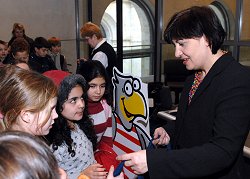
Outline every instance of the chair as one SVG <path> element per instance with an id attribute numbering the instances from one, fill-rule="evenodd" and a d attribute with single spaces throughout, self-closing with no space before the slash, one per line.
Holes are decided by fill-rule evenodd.
<path id="1" fill-rule="evenodd" d="M 150 134 L 153 134 L 154 129 L 160 126 L 162 126 L 166 124 L 166 121 L 158 117 L 157 114 L 160 111 L 166 110 L 170 110 L 174 108 L 174 106 L 173 104 L 170 90 L 168 86 L 164 86 L 163 83 L 159 82 L 151 82 L 153 83 L 148 83 L 148 96 L 151 102 L 151 104 L 149 110 L 150 131 Z"/>
<path id="2" fill-rule="evenodd" d="M 185 81 L 187 76 L 189 76 L 192 72 L 187 70 L 182 60 L 174 59 L 169 59 L 164 61 L 164 74 L 165 78 L 164 81 L 166 86 L 169 86 L 170 90 L 175 92 L 175 99 L 174 103 L 176 104 L 180 103 L 179 102 L 180 93 L 182 92 L 184 84 Z"/>
<path id="3" fill-rule="evenodd" d="M 169 121 L 175 121 L 176 119 L 176 115 L 177 109 L 172 109 L 174 110 L 159 111 L 157 114 L 158 117 L 164 120 Z"/>
<path id="4" fill-rule="evenodd" d="M 148 97 L 152 99 L 153 99 L 153 104 L 154 102 L 153 108 L 157 108 L 158 112 L 160 110 L 167 110 L 172 109 L 173 105 L 170 89 L 168 86 L 164 86 L 163 83 L 159 82 L 151 82 L 153 83 L 148 83 Z"/>

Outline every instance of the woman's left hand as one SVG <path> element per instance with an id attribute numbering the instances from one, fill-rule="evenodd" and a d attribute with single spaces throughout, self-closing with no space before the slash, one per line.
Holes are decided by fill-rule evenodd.
<path id="1" fill-rule="evenodd" d="M 163 127 L 158 127 L 160 128 L 155 129 L 154 133 L 154 137 L 153 144 L 156 145 L 167 145 L 169 143 L 170 139 L 169 135 L 168 134 Z"/>

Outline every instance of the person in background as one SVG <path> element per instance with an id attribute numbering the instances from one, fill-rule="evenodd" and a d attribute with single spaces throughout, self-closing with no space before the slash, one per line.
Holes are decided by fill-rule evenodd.
<path id="1" fill-rule="evenodd" d="M 37 37 L 34 41 L 34 52 L 30 54 L 29 65 L 31 69 L 40 73 L 44 73 L 44 72 L 57 69 L 54 62 L 48 54 L 48 49 L 49 51 L 50 46 L 49 42 L 43 37 Z"/>
<path id="2" fill-rule="evenodd" d="M 151 178 L 197 178 L 226 179 L 242 179 L 249 178 L 243 156 L 243 149 L 245 141 L 249 132 L 250 124 L 250 71 L 235 60 L 230 53 L 221 50 L 226 34 L 218 18 L 213 10 L 206 6 L 199 7 L 195 6 L 181 11 L 172 16 L 163 35 L 168 44 L 173 44 L 175 48 L 175 56 L 181 59 L 188 70 L 193 70 L 196 72 L 188 77 L 185 83 L 178 108 L 176 119 L 174 136 L 170 136 L 173 150 L 166 151 L 165 149 L 143 150 L 129 154 L 125 154 L 117 157 L 118 160 L 126 160 L 125 165 L 132 167 L 136 174 L 141 174 L 148 171 Z"/>
<path id="3" fill-rule="evenodd" d="M 14 65 L 20 63 L 28 63 L 29 59 L 30 48 L 29 44 L 24 38 L 20 37 L 16 38 L 15 39 L 12 43 L 10 47 L 10 51 L 9 53 L 3 62 L 5 64 L 12 64 Z"/>
<path id="4" fill-rule="evenodd" d="M 28 42 L 23 38 L 21 37 L 17 37 L 13 42 L 10 48 L 10 52 L 6 57 L 3 62 L 5 64 L 12 64 L 24 69 L 29 70 L 30 70 L 28 63 L 29 59 L 29 56 L 30 50 Z"/>
<path id="5" fill-rule="evenodd" d="M 58 118 L 55 122 L 49 134 L 46 138 L 53 152 L 56 157 L 60 167 L 64 169 L 67 173 L 70 179 L 76 179 L 80 175 L 85 175 L 89 177 L 94 179 L 99 178 L 106 178 L 107 173 L 103 167 L 94 160 L 94 156 L 93 151 L 96 147 L 96 137 L 91 119 L 88 117 L 87 110 L 87 105 L 85 104 L 86 96 L 87 85 L 85 79 L 80 75 L 69 75 L 64 78 L 61 82 L 58 88 L 58 100 L 57 104 L 56 109 L 58 113 Z"/>
<path id="6" fill-rule="evenodd" d="M 55 37 L 52 37 L 48 39 L 48 41 L 50 44 L 50 55 L 56 66 L 56 67 L 58 70 L 69 71 L 67 67 L 67 62 L 65 56 L 61 54 L 61 43 L 60 39 Z"/>
<path id="7" fill-rule="evenodd" d="M 36 136 L 42 136 L 47 135 L 52 127 L 53 122 L 58 116 L 55 108 L 57 100 L 57 88 L 52 80 L 38 73 L 30 71 L 25 70 L 17 67 L 13 65 L 6 65 L 0 68 L 0 112 L 3 117 L 3 123 L 2 130 L 14 130 L 26 132 Z"/>
<path id="8" fill-rule="evenodd" d="M 92 52 L 89 58 L 91 60 L 97 60 L 101 62 L 106 69 L 109 76 L 109 79 L 111 79 L 113 72 L 113 67 L 115 66 L 116 60 L 116 53 L 113 48 L 109 43 L 108 44 L 105 38 L 104 39 L 100 28 L 100 27 L 95 24 L 91 22 L 88 22 L 84 24 L 80 30 L 81 34 L 82 37 L 91 48 L 93 48 Z"/>
<path id="9" fill-rule="evenodd" d="M 8 53 L 8 47 L 7 42 L 0 40 L 0 61 L 1 65 L 2 63 L 6 57 Z"/>
<path id="10" fill-rule="evenodd" d="M 35 179 L 66 179 L 67 177 L 66 172 L 60 169 L 55 158 L 53 154 L 50 150 L 47 145 L 38 138 L 26 133 L 18 131 L 6 131 L 0 133 L 0 179 L 26 179 L 30 178 Z"/>
<path id="11" fill-rule="evenodd" d="M 31 51 L 33 50 L 33 42 L 34 42 L 32 38 L 28 37 L 25 33 L 25 30 L 24 25 L 23 25 L 20 23 L 15 23 L 13 24 L 12 37 L 8 43 L 8 46 L 11 46 L 14 40 L 17 38 L 21 37 L 25 39 L 29 44 Z"/>

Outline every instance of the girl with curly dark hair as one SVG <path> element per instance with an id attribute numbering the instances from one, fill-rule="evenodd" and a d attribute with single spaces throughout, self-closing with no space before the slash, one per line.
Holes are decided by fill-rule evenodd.
<path id="1" fill-rule="evenodd" d="M 112 110 L 111 106 L 112 100 L 112 90 L 110 82 L 105 68 L 100 61 L 94 60 L 88 60 L 80 65 L 78 73 L 82 75 L 86 80 L 88 84 L 88 89 L 87 93 L 88 97 L 88 111 L 89 115 L 93 120 L 94 127 L 97 137 L 97 149 L 95 152 L 95 159 L 107 169 L 105 170 L 109 170 L 111 165 L 117 166 L 119 163 L 116 159 L 117 154 L 113 151 L 113 138 L 112 131 L 113 133 L 112 124 Z"/>
<path id="2" fill-rule="evenodd" d="M 63 79 L 59 86 L 58 93 L 58 100 L 57 104 L 56 109 L 58 113 L 58 118 L 55 122 L 48 136 L 46 137 L 58 161 L 60 167 L 64 169 L 67 173 L 70 179 L 75 179 L 81 174 L 87 175 L 88 177 L 93 178 L 101 177 L 105 178 L 107 173 L 103 167 L 95 161 L 93 152 L 96 148 L 97 139 L 92 122 L 87 113 L 87 105 L 85 102 L 87 98 L 87 91 L 86 82 L 84 78 L 80 75 L 69 75 Z"/>

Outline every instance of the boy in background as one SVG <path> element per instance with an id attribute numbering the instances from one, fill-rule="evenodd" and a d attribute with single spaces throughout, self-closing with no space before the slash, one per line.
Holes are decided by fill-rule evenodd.
<path id="1" fill-rule="evenodd" d="M 43 37 L 37 37 L 34 41 L 34 50 L 31 54 L 30 56 L 29 63 L 31 69 L 40 73 L 44 73 L 44 72 L 57 69 L 54 62 L 48 54 L 48 49 L 49 51 L 50 46 L 49 42 Z"/>
<path id="2" fill-rule="evenodd" d="M 50 45 L 50 54 L 49 54 L 54 62 L 56 66 L 57 69 L 60 70 L 65 71 L 69 71 L 67 67 L 67 62 L 65 56 L 61 54 L 61 40 L 59 38 L 55 37 L 52 37 L 48 39 L 48 41 Z"/>
<path id="3" fill-rule="evenodd" d="M 0 64 L 2 64 L 3 60 L 4 60 L 8 53 L 8 47 L 7 42 L 0 40 Z"/>

